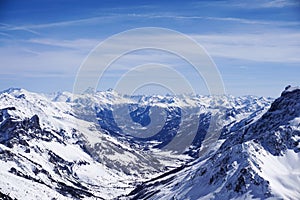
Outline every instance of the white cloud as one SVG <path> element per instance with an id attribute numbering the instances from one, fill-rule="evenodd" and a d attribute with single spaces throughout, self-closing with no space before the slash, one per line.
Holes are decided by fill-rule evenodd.
<path id="1" fill-rule="evenodd" d="M 163 15 L 155 13 L 143 14 L 137 14 L 133 13 L 125 14 L 119 14 L 111 13 L 110 15 L 93 17 L 53 22 L 41 24 L 30 24 L 18 25 L 6 24 L 0 23 L 0 30 L 5 31 L 14 31 L 19 30 L 29 32 L 36 35 L 41 35 L 37 30 L 48 28 L 62 27 L 71 26 L 80 26 L 88 24 L 98 24 L 103 22 L 107 23 L 112 20 L 118 20 L 128 18 L 147 18 L 151 19 L 160 18 L 164 18 L 174 20 L 174 19 L 181 20 L 195 20 L 199 19 L 206 20 L 222 21 L 233 22 L 244 24 L 272 25 L 277 26 L 296 26 L 300 25 L 300 21 L 292 21 L 270 20 L 258 20 L 241 18 L 233 17 L 218 17 L 195 15 L 187 15 L 169 14 Z M 273 1 L 267 1 L 263 3 L 251 3 L 247 2 L 235 4 L 232 5 L 248 8 L 255 7 L 280 7 L 286 5 L 292 5 L 292 2 L 284 0 L 275 0 Z"/>
<path id="2" fill-rule="evenodd" d="M 295 26 L 300 25 L 300 21 L 291 21 L 271 20 L 258 20 L 241 18 L 233 17 L 217 17 L 203 16 L 191 15 L 187 16 L 183 15 L 167 15 L 149 14 L 128 14 L 127 17 L 147 18 L 165 18 L 181 20 L 195 20 L 199 19 L 206 20 L 221 21 L 234 22 L 244 24 L 249 24 L 266 25 L 285 26 Z"/>
<path id="3" fill-rule="evenodd" d="M 269 1 L 266 1 L 260 4 L 257 4 L 264 8 L 280 8 L 289 6 L 293 6 L 297 5 L 296 1 L 284 0 L 273 0 Z"/>
<path id="4" fill-rule="evenodd" d="M 279 62 L 283 63 L 294 62 L 300 63 L 300 59 L 298 55 L 300 55 L 300 33 L 266 33 L 264 34 L 247 34 L 219 35 L 193 35 L 192 37 L 205 47 L 212 56 L 218 56 L 227 58 L 231 58 L 245 60 L 250 60 L 260 62 Z"/>
<path id="5" fill-rule="evenodd" d="M 38 76 L 42 77 L 57 76 L 65 76 L 74 75 L 85 56 L 78 52 L 73 50 L 48 51 L 38 52 L 34 50 L 29 49 L 21 47 L 0 47 L 1 60 L 1 64 L 0 69 L 2 74 L 13 74 L 18 77 L 27 76 Z"/>
<path id="6" fill-rule="evenodd" d="M 72 20 L 60 21 L 51 23 L 37 24 L 31 24 L 16 26 L 6 24 L 6 26 L 1 28 L 3 28 L 6 30 L 24 30 L 33 31 L 30 29 L 36 29 L 49 28 L 62 26 L 77 25 L 81 25 L 85 23 L 90 23 L 100 20 L 98 19 L 109 18 L 107 17 L 91 17 L 93 18 L 88 18 Z"/>
<path id="7" fill-rule="evenodd" d="M 9 31 L 20 30 L 31 33 L 35 35 L 40 35 L 40 33 L 36 31 L 32 30 L 30 26 L 26 27 L 28 26 L 16 26 L 8 24 L 0 23 L 0 30 Z"/>
<path id="8" fill-rule="evenodd" d="M 2 45 L 0 48 L 1 60 L 1 64 L 0 68 L 2 74 L 16 74 L 30 76 L 42 75 L 47 76 L 52 76 L 56 75 L 67 76 L 71 74 L 75 74 L 81 64 L 88 54 L 97 44 L 101 42 L 96 39 L 57 40 L 46 38 L 41 39 L 30 39 L 26 41 L 25 46 L 6 46 Z M 280 32 L 274 32 L 267 34 L 239 34 L 223 35 L 225 34 L 203 35 L 196 34 L 190 36 L 206 49 L 209 54 L 214 58 L 218 57 L 243 60 L 248 61 L 263 62 L 292 63 L 300 63 L 300 33 Z M 115 63 L 113 70 L 125 70 L 136 65 L 145 63 L 154 62 L 173 65 L 180 64 L 171 54 L 158 52 L 158 53 L 142 52 L 138 54 L 127 55 L 127 58 Z M 44 48 L 41 50 L 30 45 L 30 43 L 62 47 L 58 49 Z M 150 40 L 165 42 L 168 35 L 156 35 Z M 130 38 L 117 45 L 129 45 L 135 38 Z M 119 48 L 113 45 L 110 50 L 113 53 L 114 48 Z M 180 44 L 180 47 L 188 49 L 184 44 Z M 192 55 L 197 56 L 197 52 L 190 52 Z M 143 34 L 139 36 L 143 38 Z"/>
<path id="9" fill-rule="evenodd" d="M 297 0 L 241 0 L 223 0 L 218 2 L 212 1 L 206 1 L 192 2 L 191 5 L 193 7 L 197 7 L 201 8 L 206 6 L 215 7 L 221 7 L 225 8 L 230 7 L 234 7 L 244 9 L 265 9 L 280 8 L 296 6 L 299 6 L 299 1 Z"/>
<path id="10" fill-rule="evenodd" d="M 256 20 L 240 18 L 226 17 L 206 17 L 205 19 L 211 20 L 226 21 L 236 22 L 244 24 L 249 24 L 266 25 L 284 26 L 295 26 L 300 25 L 300 22 L 298 21 L 284 21 L 272 20 L 274 21 L 268 20 Z"/>
<path id="11" fill-rule="evenodd" d="M 38 38 L 34 39 L 30 39 L 25 41 L 26 42 L 37 44 L 52 46 L 67 48 L 81 50 L 90 50 L 96 46 L 98 43 L 99 45 L 99 40 L 95 39 L 84 39 L 66 40 L 62 40 L 46 38 Z"/>

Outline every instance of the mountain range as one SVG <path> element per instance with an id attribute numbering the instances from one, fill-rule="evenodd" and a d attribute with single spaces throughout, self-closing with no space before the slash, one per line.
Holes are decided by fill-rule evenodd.
<path id="1" fill-rule="evenodd" d="M 235 97 L 229 95 L 217 96 L 185 95 L 175 96 L 171 95 L 133 96 L 119 94 L 112 90 L 101 92 L 78 94 L 63 92 L 48 94 L 40 94 L 17 88 L 11 88 L 0 93 L 0 198 L 5 199 L 192 199 L 299 199 L 300 195 L 300 87 L 287 87 L 278 99 L 251 96 Z"/>

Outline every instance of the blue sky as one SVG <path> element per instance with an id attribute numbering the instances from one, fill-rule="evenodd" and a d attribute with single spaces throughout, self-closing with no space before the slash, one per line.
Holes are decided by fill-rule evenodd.
<path id="1" fill-rule="evenodd" d="M 252 95 L 277 97 L 286 85 L 299 85 L 300 65 L 300 1 L 287 0 L 205 1 L 118 1 L 74 1 L 68 0 L 54 1 L 46 0 L 42 1 L 34 0 L 29 1 L 3 0 L 0 3 L 0 56 L 1 60 L 0 83 L 0 91 L 12 87 L 21 87 L 31 91 L 41 92 L 72 91 L 75 77 L 80 65 L 94 47 L 102 41 L 114 34 L 134 28 L 145 27 L 160 27 L 172 29 L 183 33 L 191 37 L 204 47 L 216 64 L 224 81 L 227 93 L 235 95 Z M 158 52 L 143 51 L 132 55 L 118 65 L 131 66 L 130 62 L 136 58 L 148 62 L 161 60 L 173 66 L 185 64 L 179 60 Z M 118 78 L 124 71 L 114 67 L 99 85 L 98 89 L 103 90 L 113 87 Z M 199 78 L 193 76 L 192 72 L 187 65 L 181 73 L 190 74 L 188 78 L 194 88 L 198 88 L 197 93 L 205 93 L 203 83 L 199 83 Z"/>

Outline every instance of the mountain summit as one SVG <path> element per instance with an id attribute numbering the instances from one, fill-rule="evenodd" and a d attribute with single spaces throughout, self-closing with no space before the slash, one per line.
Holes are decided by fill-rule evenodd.
<path id="1" fill-rule="evenodd" d="M 300 95 L 300 91 L 298 87 L 294 89 L 286 89 L 279 98 L 274 101 L 269 110 L 256 121 L 244 126 L 228 135 L 219 149 L 211 156 L 207 158 L 201 158 L 186 166 L 185 167 L 138 186 L 129 196 L 131 199 L 266 199 L 270 198 L 283 199 L 298 199 L 300 195 L 299 183 L 300 173 Z"/>

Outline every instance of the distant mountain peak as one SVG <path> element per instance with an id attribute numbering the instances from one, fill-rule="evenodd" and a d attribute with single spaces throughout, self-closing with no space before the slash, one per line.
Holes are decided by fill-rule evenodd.
<path id="1" fill-rule="evenodd" d="M 16 88 L 13 87 L 9 88 L 5 90 L 4 90 L 0 93 L 11 93 L 25 91 L 25 90 L 21 88 Z"/>
<path id="2" fill-rule="evenodd" d="M 89 87 L 82 93 L 85 94 L 92 94 L 96 92 L 94 91 L 96 91 L 94 87 Z"/>

